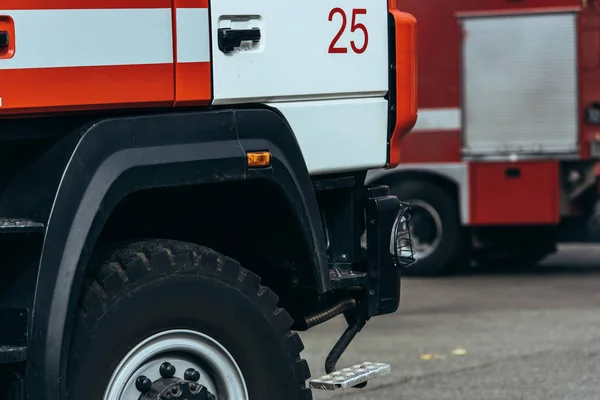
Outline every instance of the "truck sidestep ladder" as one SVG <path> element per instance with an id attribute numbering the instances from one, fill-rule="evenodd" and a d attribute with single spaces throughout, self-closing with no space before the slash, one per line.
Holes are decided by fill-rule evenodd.
<path id="1" fill-rule="evenodd" d="M 8 364 L 25 361 L 27 357 L 27 346 L 0 345 L 0 365 Z"/>
<path id="2" fill-rule="evenodd" d="M 355 299 L 348 299 L 337 304 L 330 309 L 304 319 L 304 329 L 317 325 L 333 318 L 343 313 L 348 325 L 348 326 L 329 353 L 325 361 L 325 370 L 326 374 L 309 381 L 309 387 L 313 389 L 329 391 L 343 390 L 351 388 L 364 388 L 369 381 L 378 377 L 391 373 L 391 366 L 385 363 L 365 362 L 341 369 L 336 369 L 337 362 L 355 337 L 362 329 L 366 323 L 366 319 L 356 312 L 357 303 Z"/>
<path id="3" fill-rule="evenodd" d="M 0 307 L 0 320 L 4 322 L 0 333 L 0 366 L 15 363 L 26 361 L 27 357 L 27 337 L 26 337 L 28 318 L 28 313 L 25 309 Z M 0 235 L 9 234 L 43 233 L 45 228 L 44 224 L 27 219 L 11 218 L 2 217 L 0 220 Z"/>
<path id="4" fill-rule="evenodd" d="M 0 331 L 0 371 L 7 371 L 0 374 L 0 398 L 8 400 L 24 400 L 24 367 L 27 360 L 28 350 L 29 311 L 26 307 L 12 306 L 1 306 L 0 311 L 0 320 L 2 324 Z M 0 217 L 0 240 L 18 235 L 28 234 L 36 236 L 45 234 L 45 224 L 28 219 L 20 218 Z"/>
<path id="5" fill-rule="evenodd" d="M 367 287 L 369 295 L 367 301 L 361 302 L 354 298 L 349 298 L 342 300 L 327 310 L 308 316 L 299 321 L 295 321 L 296 329 L 305 330 L 332 319 L 338 315 L 343 314 L 348 326 L 329 353 L 325 361 L 325 375 L 309 380 L 309 388 L 314 389 L 332 391 L 354 388 L 364 388 L 370 380 L 391 373 L 390 364 L 366 361 L 346 368 L 336 369 L 337 362 L 353 340 L 373 315 L 394 312 L 399 304 L 392 305 L 391 300 L 399 296 L 399 287 L 382 285 L 375 278 L 381 269 L 392 270 L 402 270 L 415 262 L 411 236 L 409 205 L 401 202 L 397 220 L 387 221 L 378 210 L 397 206 L 386 197 L 389 193 L 389 187 L 376 186 L 368 189 L 368 205 L 366 209 L 366 220 L 365 243 L 360 245 L 368 255 L 367 271 L 357 271 L 342 263 L 330 263 L 330 282 L 333 290 L 355 287 Z M 393 251 L 382 243 L 390 239 L 389 234 L 391 229 L 393 240 Z M 379 290 L 374 290 L 377 284 Z"/>
<path id="6" fill-rule="evenodd" d="M 26 309 L 10 308 L 0 308 L 0 321 L 2 321 L 2 329 L 0 329 L 0 398 L 8 400 L 24 400 L 24 366 L 27 359 L 27 341 L 28 313 Z M 17 366 L 22 364 L 22 368 Z"/>

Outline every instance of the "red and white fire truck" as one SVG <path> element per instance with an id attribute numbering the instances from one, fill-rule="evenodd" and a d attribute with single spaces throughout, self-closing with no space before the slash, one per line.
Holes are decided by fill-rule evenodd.
<path id="1" fill-rule="evenodd" d="M 401 146 L 401 166 L 389 171 L 371 171 L 367 181 L 390 184 L 395 194 L 411 202 L 413 234 L 418 261 L 407 273 L 424 276 L 450 272 L 472 260 L 493 264 L 500 263 L 531 265 L 556 249 L 556 242 L 594 240 L 597 229 L 598 171 L 596 165 L 600 151 L 600 2 L 596 0 L 404 0 L 401 5 L 419 20 L 418 69 L 419 76 L 418 91 L 419 113 L 417 125 Z"/>
<path id="2" fill-rule="evenodd" d="M 398 10 L 397 0 L 304 0 L 0 0 L 0 400 L 311 400 L 313 390 L 337 390 L 364 387 L 370 379 L 390 372 L 389 364 L 366 362 L 336 371 L 336 364 L 347 347 L 370 319 L 397 311 L 400 299 L 400 270 L 414 260 L 400 251 L 410 247 L 407 207 L 384 186 L 364 185 L 368 169 L 397 165 L 400 141 L 417 120 L 415 18 Z M 349 324 L 325 360 L 325 375 L 311 380 L 310 366 L 301 356 L 304 347 L 298 333 L 343 314 Z"/>

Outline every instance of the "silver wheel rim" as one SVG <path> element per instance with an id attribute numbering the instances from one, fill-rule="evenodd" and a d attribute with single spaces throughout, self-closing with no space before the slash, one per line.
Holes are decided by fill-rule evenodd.
<path id="1" fill-rule="evenodd" d="M 204 334 L 189 330 L 169 330 L 154 335 L 136 345 L 121 361 L 113 373 L 103 396 L 103 400 L 138 400 L 141 394 L 136 387 L 135 381 L 139 376 L 144 375 L 152 381 L 160 379 L 159 367 L 164 362 L 168 362 L 176 367 L 176 376 L 182 378 L 185 370 L 189 368 L 193 368 L 200 372 L 200 379 L 198 383 L 206 387 L 219 400 L 249 400 L 248 391 L 241 370 L 230 353 L 219 343 L 214 339 Z"/>
<path id="2" fill-rule="evenodd" d="M 417 260 L 423 259 L 431 255 L 439 246 L 443 236 L 442 221 L 440 216 L 436 209 L 427 202 L 420 200 L 407 200 L 411 208 L 411 222 L 412 230 L 411 237 L 413 245 L 414 257 Z M 436 231 L 432 239 L 427 239 L 419 236 L 420 228 L 419 224 L 426 224 L 428 228 L 432 228 Z M 419 218 L 419 214 L 423 214 L 426 218 Z"/>

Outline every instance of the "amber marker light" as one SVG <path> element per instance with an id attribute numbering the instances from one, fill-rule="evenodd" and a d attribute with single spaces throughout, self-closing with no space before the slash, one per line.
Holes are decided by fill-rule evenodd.
<path id="1" fill-rule="evenodd" d="M 254 167 L 252 168 L 261 167 L 266 167 L 270 166 L 271 162 L 271 156 L 270 152 L 266 151 L 256 151 L 252 152 L 247 152 L 247 163 L 248 167 Z"/>

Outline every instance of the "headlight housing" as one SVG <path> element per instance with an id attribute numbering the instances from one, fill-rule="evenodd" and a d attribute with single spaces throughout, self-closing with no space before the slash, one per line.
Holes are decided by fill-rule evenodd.
<path id="1" fill-rule="evenodd" d="M 408 203 L 401 202 L 401 207 L 393 226 L 392 231 L 390 247 L 390 253 L 396 265 L 401 268 L 407 268 L 415 262 L 414 256 L 414 252 L 412 248 L 412 243 L 411 234 L 412 228 L 410 224 L 410 208 Z"/>

